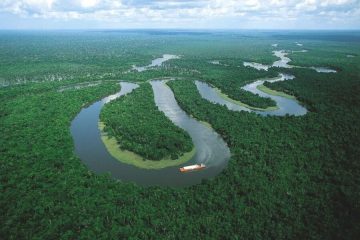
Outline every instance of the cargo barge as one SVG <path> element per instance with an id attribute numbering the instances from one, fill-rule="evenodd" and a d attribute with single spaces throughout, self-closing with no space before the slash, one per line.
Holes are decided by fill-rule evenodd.
<path id="1" fill-rule="evenodd" d="M 194 164 L 196 165 L 191 165 L 183 167 L 182 166 L 179 170 L 181 171 L 179 172 L 184 172 L 197 171 L 202 170 L 206 168 L 206 165 L 204 164 Z"/>

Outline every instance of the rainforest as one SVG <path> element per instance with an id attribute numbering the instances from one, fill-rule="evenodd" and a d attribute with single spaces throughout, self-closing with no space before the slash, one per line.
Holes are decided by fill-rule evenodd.
<path id="1" fill-rule="evenodd" d="M 112 102 L 105 107 L 102 112 L 101 119 L 104 119 L 106 126 L 104 130 L 113 136 L 120 136 L 117 142 L 124 148 L 131 150 L 146 158 L 153 160 L 159 160 L 166 157 L 174 159 L 178 158 L 179 153 L 191 151 L 192 147 L 191 139 L 185 131 L 180 128 L 176 128 L 166 117 L 163 112 L 159 111 L 156 106 L 154 100 L 154 96 L 150 84 L 144 83 L 141 87 L 128 97 Z"/>
<path id="2" fill-rule="evenodd" d="M 147 30 L 7 31 L 0 30 L 0 239 L 360 239 L 360 31 L 297 31 L 203 30 L 199 31 Z M 184 173 L 178 169 L 191 164 L 202 164 L 203 170 Z"/>

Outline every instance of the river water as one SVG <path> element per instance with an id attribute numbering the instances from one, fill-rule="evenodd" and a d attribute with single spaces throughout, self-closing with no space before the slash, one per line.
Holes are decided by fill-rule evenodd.
<path id="1" fill-rule="evenodd" d="M 300 116 L 306 114 L 307 110 L 294 99 L 291 99 L 280 96 L 275 96 L 261 91 L 257 89 L 257 86 L 262 85 L 265 81 L 274 82 L 279 81 L 290 80 L 294 79 L 294 76 L 285 74 L 280 74 L 279 78 L 273 79 L 262 79 L 246 85 L 242 88 L 245 90 L 261 96 L 262 97 L 268 97 L 272 99 L 277 103 L 278 109 L 271 111 L 267 111 L 253 110 L 248 108 L 229 101 L 225 99 L 220 95 L 216 89 L 212 87 L 208 84 L 200 81 L 194 81 L 201 96 L 211 102 L 226 106 L 229 110 L 236 111 L 241 111 L 254 112 L 260 115 L 266 116 L 267 115 L 283 116 L 287 114 L 289 115 Z"/>
<path id="2" fill-rule="evenodd" d="M 243 62 L 244 67 L 251 67 L 260 70 L 268 71 L 268 69 L 273 67 L 282 68 L 307 68 L 315 70 L 316 72 L 323 73 L 336 73 L 337 71 L 333 69 L 326 67 L 305 67 L 299 66 L 289 65 L 289 62 L 291 62 L 291 60 L 288 56 L 289 52 L 288 52 L 284 50 L 276 50 L 278 51 L 273 51 L 273 54 L 280 59 L 276 61 L 274 61 L 272 65 L 267 65 L 259 63 L 253 62 Z M 290 52 L 294 53 L 305 53 L 309 51 L 304 49 L 305 50 L 293 51 Z"/>
<path id="3" fill-rule="evenodd" d="M 175 187 L 187 186 L 200 183 L 204 179 L 213 177 L 220 173 L 226 166 L 230 157 L 230 151 L 223 139 L 216 132 L 190 117 L 179 107 L 170 88 L 166 85 L 164 81 L 150 81 L 154 92 L 156 104 L 174 124 L 182 128 L 189 133 L 196 148 L 196 152 L 193 158 L 185 164 L 206 163 L 207 169 L 197 172 L 193 172 L 184 174 L 179 172 L 179 166 L 172 167 L 156 170 L 143 169 L 118 161 L 110 155 L 101 139 L 100 131 L 98 128 L 99 115 L 101 110 L 104 105 L 112 100 L 127 94 L 139 86 L 136 84 L 121 82 L 121 92 L 107 97 L 81 110 L 71 124 L 71 132 L 74 142 L 76 155 L 80 158 L 89 169 L 99 174 L 104 173 L 110 173 L 112 177 L 123 181 L 136 183 L 145 186 L 177 186 Z"/>
<path id="4" fill-rule="evenodd" d="M 163 54 L 163 56 L 159 58 L 152 60 L 152 63 L 146 66 L 133 66 L 132 69 L 137 71 L 140 72 L 147 70 L 152 68 L 161 66 L 163 62 L 173 59 L 179 59 L 180 57 L 180 56 L 169 54 Z"/>
<path id="5" fill-rule="evenodd" d="M 230 150 L 220 135 L 212 129 L 186 114 L 177 103 L 173 93 L 167 85 L 165 80 L 155 80 L 150 81 L 154 94 L 155 103 L 162 112 L 177 126 L 188 132 L 195 146 L 196 152 L 193 158 L 184 165 L 188 165 L 198 163 L 204 163 L 208 167 L 200 172 L 180 173 L 179 166 L 165 168 L 156 170 L 142 169 L 122 162 L 117 160 L 110 155 L 101 139 L 101 134 L 98 126 L 100 111 L 105 104 L 117 98 L 122 97 L 135 89 L 139 86 L 133 83 L 121 82 L 121 90 L 117 93 L 109 96 L 81 110 L 71 124 L 71 132 L 74 142 L 76 155 L 81 159 L 88 168 L 98 174 L 109 173 L 113 178 L 128 182 L 133 182 L 140 185 L 147 186 L 170 186 L 179 187 L 188 186 L 200 183 L 203 179 L 212 178 L 221 172 L 226 166 L 230 158 Z M 287 114 L 298 116 L 306 114 L 307 110 L 303 107 L 294 99 L 290 99 L 279 96 L 275 96 L 262 92 L 256 88 L 267 80 L 271 82 L 289 80 L 295 78 L 289 75 L 281 74 L 277 79 L 262 79 L 244 86 L 243 89 L 259 95 L 263 97 L 271 97 L 280 109 L 272 111 L 266 111 L 252 110 L 223 99 L 215 89 L 203 82 L 195 81 L 198 90 L 202 97 L 214 103 L 226 105 L 229 110 L 236 111 L 251 111 L 261 115 L 271 115 L 282 116 Z M 141 72 L 160 65 L 164 62 L 170 59 L 179 58 L 176 55 L 164 54 L 162 58 L 154 59 L 150 65 L 142 67 L 138 67 L 134 66 L 134 69 Z M 291 60 L 286 57 L 286 52 L 282 51 L 274 51 L 275 56 L 281 57 L 279 61 L 274 62 L 273 66 L 280 67 L 292 67 L 287 64 Z"/>

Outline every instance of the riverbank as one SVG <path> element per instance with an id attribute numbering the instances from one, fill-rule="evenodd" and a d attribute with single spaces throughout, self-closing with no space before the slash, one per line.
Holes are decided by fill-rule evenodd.
<path id="1" fill-rule="evenodd" d="M 278 106 L 273 106 L 265 108 L 260 108 L 254 107 L 237 100 L 235 100 L 229 97 L 226 94 L 222 93 L 220 89 L 215 87 L 214 88 L 215 90 L 219 96 L 225 100 L 243 107 L 245 107 L 252 110 L 265 111 L 273 111 L 279 109 Z"/>
<path id="2" fill-rule="evenodd" d="M 177 166 L 183 164 L 187 162 L 195 155 L 196 151 L 195 147 L 189 152 L 184 153 L 182 156 L 174 160 L 169 157 L 161 160 L 152 160 L 146 159 L 139 155 L 133 152 L 126 150 L 122 150 L 114 137 L 110 137 L 103 131 L 105 126 L 104 122 L 99 122 L 98 126 L 101 134 L 101 139 L 109 153 L 117 160 L 127 164 L 133 165 L 140 168 L 147 169 L 160 169 L 168 167 Z"/>
<path id="3" fill-rule="evenodd" d="M 257 89 L 263 92 L 274 96 L 278 96 L 283 97 L 289 99 L 296 100 L 296 98 L 294 96 L 286 94 L 286 93 L 274 90 L 271 89 L 267 87 L 262 84 L 256 87 Z"/>

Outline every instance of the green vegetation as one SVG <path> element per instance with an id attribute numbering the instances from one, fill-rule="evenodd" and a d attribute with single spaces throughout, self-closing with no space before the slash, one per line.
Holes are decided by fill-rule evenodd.
<path id="1" fill-rule="evenodd" d="M 242 89 L 236 91 L 237 93 L 237 95 L 231 95 L 234 99 L 238 99 L 247 106 L 252 106 L 253 109 L 261 109 L 259 110 L 265 109 L 263 110 L 277 109 L 276 104 L 276 102 L 270 98 L 266 97 L 260 97 L 256 94 L 251 93 Z"/>
<path id="2" fill-rule="evenodd" d="M 162 164 L 156 165 L 160 167 L 165 167 L 170 158 L 175 161 L 186 152 L 193 152 L 193 145 L 190 136 L 182 129 L 176 126 L 167 118 L 163 112 L 159 111 L 155 103 L 151 85 L 148 83 L 144 83 L 131 94 L 126 97 L 120 98 L 105 105 L 100 116 L 101 121 L 105 124 L 104 131 L 111 137 L 115 137 L 121 149 L 125 149 L 134 152 L 148 160 L 164 160 Z M 192 155 L 187 154 L 186 157 L 181 158 L 178 164 L 190 159 Z M 149 166 L 146 162 L 142 165 L 138 163 L 135 165 L 146 167 L 154 167 L 154 165 Z M 124 160 L 128 162 L 131 160 Z"/>
<path id="3" fill-rule="evenodd" d="M 100 31 L 96 32 L 69 33 L 65 32 L 50 32 L 46 35 L 36 32 L 3 32 L 0 39 L 0 85 L 24 83 L 34 81 L 62 81 L 66 80 L 79 81 L 91 81 L 105 79 L 117 80 L 122 79 L 140 81 L 162 77 L 190 77 L 194 79 L 201 79 L 211 83 L 231 98 L 255 107 L 262 108 L 276 106 L 270 98 L 262 98 L 240 89 L 242 86 L 259 78 L 277 76 L 277 72 L 271 69 L 267 72 L 247 68 L 242 65 L 243 61 L 253 61 L 269 64 L 278 58 L 273 56 L 271 46 L 272 40 L 259 37 L 255 40 L 246 36 L 215 35 L 211 34 L 197 35 L 186 34 L 174 36 L 170 34 L 149 34 L 142 32 L 112 32 Z M 180 59 L 171 60 L 163 64 L 161 68 L 143 72 L 140 74 L 134 71 L 128 71 L 133 65 L 140 66 L 147 65 L 156 57 L 160 57 L 164 52 L 184 56 Z M 215 65 L 208 62 L 217 58 L 223 65 Z"/>
<path id="4" fill-rule="evenodd" d="M 242 60 L 238 60 L 238 65 L 232 64 L 227 66 L 210 64 L 201 59 L 180 59 L 176 60 L 176 64 L 184 68 L 188 68 L 190 69 L 196 67 L 201 74 L 201 76 L 197 78 L 191 77 L 193 78 L 208 82 L 218 89 L 227 96 L 232 99 L 257 109 L 276 108 L 276 103 L 270 98 L 264 98 L 249 92 L 242 89 L 243 86 L 256 80 L 256 79 L 277 77 L 279 73 L 272 69 L 267 72 L 254 69 L 242 66 Z"/>
<path id="5" fill-rule="evenodd" d="M 118 160 L 125 163 L 133 165 L 140 168 L 149 169 L 159 169 L 172 166 L 176 166 L 184 163 L 190 160 L 194 156 L 196 152 L 195 147 L 189 152 L 184 153 L 183 155 L 176 159 L 163 159 L 155 161 L 145 159 L 141 156 L 133 152 L 126 150 L 121 149 L 121 147 L 118 143 L 115 137 L 109 137 L 104 131 L 105 124 L 99 121 L 99 128 L 101 132 L 101 138 L 106 148 L 113 157 Z"/>
<path id="6" fill-rule="evenodd" d="M 278 91 L 273 90 L 266 86 L 270 83 L 266 81 L 265 83 L 264 81 L 264 84 L 257 86 L 257 90 L 258 89 L 268 94 L 272 94 L 270 95 L 285 97 L 283 98 L 295 99 L 295 97 L 285 93 Z"/>
<path id="7" fill-rule="evenodd" d="M 0 239 L 7 239 L 277 239 L 360 239 L 360 163 L 358 159 L 360 155 L 360 44 L 355 41 L 345 41 L 340 33 L 332 33 L 335 37 L 329 37 L 324 33 L 304 32 L 258 33 L 183 35 L 112 32 L 63 33 L 1 32 L 0 37 L 0 84 L 14 84 L 29 81 L 45 81 L 0 88 Z M 295 65 L 331 66 L 342 70 L 336 74 L 321 74 L 309 69 L 276 69 L 281 72 L 295 74 L 296 80 L 264 84 L 269 88 L 294 96 L 310 110 L 304 117 L 262 117 L 253 113 L 229 111 L 226 107 L 213 104 L 201 98 L 192 81 L 173 81 L 169 83 L 181 107 L 193 116 L 210 124 L 228 143 L 232 156 L 226 169 L 213 179 L 185 188 L 144 187 L 112 179 L 108 174 L 98 175 L 90 171 L 75 154 L 69 125 L 81 108 L 118 90 L 118 84 L 106 81 L 120 79 L 143 81 L 153 78 L 172 76 L 203 80 L 216 86 L 232 98 L 228 91 L 237 91 L 242 86 L 258 78 L 277 76 L 277 72 L 258 71 L 236 67 L 244 61 L 269 63 L 273 61 L 271 43 L 279 43 L 279 48 L 296 50 L 293 41 L 301 41 L 309 52 L 289 55 Z M 143 65 L 163 53 L 184 55 L 182 59 L 172 60 L 159 69 L 138 73 L 124 73 L 132 64 Z M 128 97 L 144 92 L 143 98 L 151 99 L 147 85 L 113 103 L 118 110 Z M 62 88 L 83 82 L 104 80 L 99 85 L 57 92 Z M 228 66 L 208 64 L 214 58 Z M 133 105 L 142 114 L 148 114 L 139 104 Z M 346 58 L 346 54 L 354 54 L 355 58 Z M 228 84 L 232 89 L 225 90 Z"/>
<path id="8" fill-rule="evenodd" d="M 217 89 L 216 90 L 222 98 L 226 100 L 239 105 L 242 106 L 246 107 L 250 109 L 263 111 L 267 111 L 279 109 L 278 108 L 277 106 L 265 107 L 268 105 L 264 105 L 265 108 L 255 107 L 253 106 L 256 105 L 260 105 L 258 104 L 254 104 L 254 102 L 251 103 L 254 105 L 249 105 L 239 101 L 233 99 L 228 97 L 227 95 L 221 92 L 221 90 Z M 250 93 L 246 91 L 242 90 L 241 91 L 241 92 L 248 93 Z M 269 98 L 260 98 L 263 99 L 271 99 Z M 254 96 L 253 94 L 252 96 Z"/>
<path id="9" fill-rule="evenodd" d="M 349 75 L 325 80 L 313 78 L 309 81 L 307 77 L 296 74 L 298 80 L 285 82 L 297 88 L 315 108 L 323 110 L 316 113 L 308 113 L 304 118 L 288 117 L 282 118 L 272 117 L 261 118 L 252 113 L 227 111 L 225 107 L 212 104 L 201 98 L 193 82 L 187 81 L 174 81 L 169 83 L 181 107 L 197 118 L 210 123 L 217 132 L 221 133 L 230 146 L 233 156 L 224 174 L 215 180 L 224 189 L 231 189 L 232 193 L 231 205 L 225 208 L 237 209 L 243 220 L 237 227 L 247 229 L 246 225 L 252 226 L 245 238 L 255 238 L 255 232 L 260 232 L 267 238 L 325 238 L 336 238 L 353 239 L 360 231 L 356 223 L 360 216 L 358 201 L 360 190 L 355 176 L 359 176 L 360 165 L 357 159 L 360 149 L 354 143 L 359 141 L 358 135 L 360 128 L 354 121 L 358 122 L 360 111 L 354 107 L 360 105 L 360 100 L 353 85 L 359 86 L 356 78 L 348 79 Z M 352 98 L 346 98 L 334 90 L 335 86 L 343 86 L 343 89 Z M 310 87 L 315 81 L 318 88 L 306 88 L 307 83 Z M 234 214 L 228 214 L 227 218 L 234 217 L 230 222 L 236 221 Z M 269 225 L 265 230 L 262 224 Z M 342 84 L 347 81 L 346 88 Z M 351 229 L 345 233 L 343 229 Z M 284 81 L 275 84 L 285 84 Z M 351 101 L 353 107 L 349 108 Z"/>

